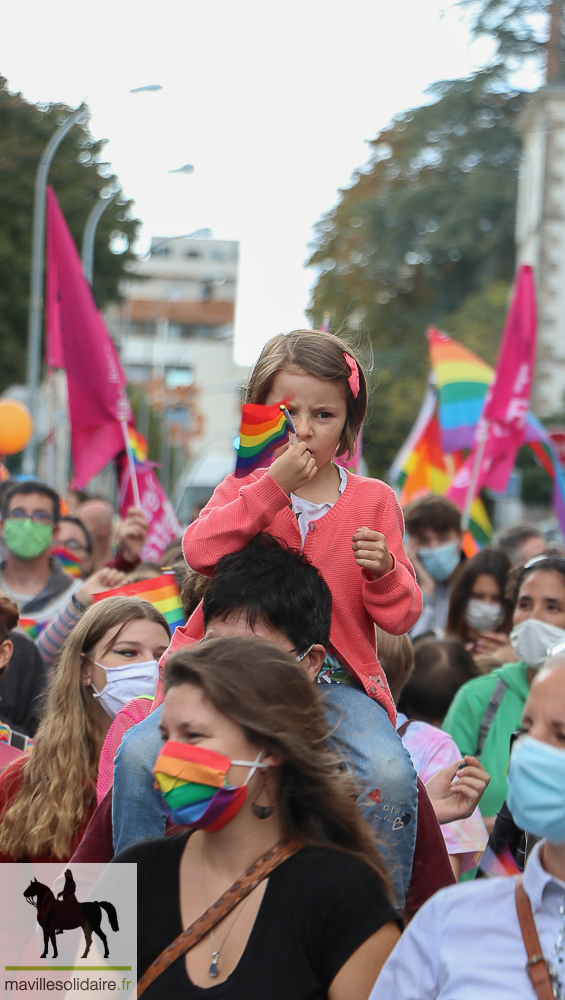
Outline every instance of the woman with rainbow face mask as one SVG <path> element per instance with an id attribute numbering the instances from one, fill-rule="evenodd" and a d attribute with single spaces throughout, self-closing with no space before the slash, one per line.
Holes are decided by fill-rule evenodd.
<path id="1" fill-rule="evenodd" d="M 545 996 L 561 999 L 565 996 L 565 655 L 551 656 L 535 676 L 522 715 L 523 735 L 513 744 L 508 773 L 508 805 L 517 824 L 542 838 L 529 855 L 522 884 L 514 877 L 487 879 L 439 891 L 416 915 L 387 962 L 371 994 L 371 1000 L 467 1000 L 504 1000 L 517 997 L 527 1000 Z M 520 927 L 524 920 L 536 929 L 538 940 L 527 946 Z M 537 992 L 531 980 L 545 980 L 545 992 Z M 526 960 L 537 956 L 527 971 Z"/>
<path id="2" fill-rule="evenodd" d="M 165 996 L 201 997 L 203 991 L 232 1000 L 315 1000 L 366 1000 L 376 976 L 399 935 L 398 917 L 389 900 L 391 885 L 370 832 L 355 804 L 355 789 L 326 744 L 327 730 L 323 708 L 317 690 L 291 654 L 259 638 L 208 639 L 191 649 L 179 650 L 166 664 L 166 694 L 161 723 L 163 746 L 153 771 L 167 811 L 181 833 L 138 843 L 117 855 L 114 862 L 134 862 L 138 865 L 138 975 L 147 1000 Z M 264 856 L 277 856 L 285 858 L 196 943 L 151 980 L 151 964 L 235 884 Z"/>

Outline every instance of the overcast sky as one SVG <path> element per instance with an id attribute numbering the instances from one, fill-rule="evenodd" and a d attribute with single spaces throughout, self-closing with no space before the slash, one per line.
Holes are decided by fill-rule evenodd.
<path id="1" fill-rule="evenodd" d="M 180 235 L 208 226 L 216 237 L 241 241 L 241 271 L 236 326 L 236 359 L 251 364 L 265 341 L 275 333 L 302 326 L 314 273 L 303 268 L 314 223 L 336 203 L 338 188 L 347 186 L 354 169 L 366 162 L 367 142 L 397 113 L 419 104 L 431 82 L 466 75 L 489 58 L 490 42 L 471 43 L 461 12 L 447 0 L 217 0 L 95 0 L 14 0 L 3 4 L 0 49 L 0 71 L 29 101 L 64 102 L 74 107 L 86 99 L 92 110 L 91 128 L 95 138 L 107 138 L 106 155 L 144 224 L 138 249 L 146 250 L 151 236 Z M 193 175 L 169 175 L 167 171 L 189 162 L 196 166 Z M 131 88 L 160 83 L 161 92 L 130 94 Z"/>

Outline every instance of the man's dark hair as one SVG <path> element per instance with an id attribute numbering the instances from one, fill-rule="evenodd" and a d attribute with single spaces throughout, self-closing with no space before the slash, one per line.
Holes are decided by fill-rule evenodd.
<path id="1" fill-rule="evenodd" d="M 407 716 L 434 724 L 443 721 L 456 693 L 463 684 L 479 675 L 479 671 L 470 653 L 456 639 L 435 640 L 426 639 L 414 644 L 414 670 L 403 690 L 398 703 L 398 709 Z"/>
<path id="2" fill-rule="evenodd" d="M 305 653 L 313 643 L 328 647 L 331 621 L 331 592 L 317 569 L 301 554 L 283 545 L 267 533 L 260 533 L 242 550 L 224 557 L 219 561 L 203 600 L 203 614 L 205 628 L 213 617 L 224 620 L 235 611 L 244 614 L 252 630 L 259 621 L 286 635 L 297 654 Z"/>
<path id="3" fill-rule="evenodd" d="M 417 535 L 419 531 L 429 529 L 442 533 L 452 530 L 461 531 L 461 513 L 453 502 L 447 497 L 434 494 L 428 494 L 411 501 L 404 509 L 404 514 L 406 529 L 411 536 Z"/>
<path id="4" fill-rule="evenodd" d="M 79 518 L 67 515 L 59 517 L 59 523 L 67 522 L 76 525 L 82 532 L 84 536 L 87 552 L 91 555 L 92 553 L 92 542 L 90 534 L 84 523 Z"/>
<path id="5" fill-rule="evenodd" d="M 545 537 L 542 531 L 533 526 L 519 524 L 503 529 L 496 534 L 492 541 L 493 547 L 502 550 L 514 565 L 519 559 L 521 545 L 533 538 L 538 538 L 545 543 Z"/>
<path id="6" fill-rule="evenodd" d="M 15 496 L 22 495 L 37 494 L 48 497 L 52 501 L 53 507 L 53 516 L 55 524 L 58 523 L 60 516 L 60 502 L 59 495 L 52 489 L 42 482 L 34 481 L 19 482 L 8 491 L 5 495 L 2 502 L 2 519 L 7 517 L 11 501 Z"/>

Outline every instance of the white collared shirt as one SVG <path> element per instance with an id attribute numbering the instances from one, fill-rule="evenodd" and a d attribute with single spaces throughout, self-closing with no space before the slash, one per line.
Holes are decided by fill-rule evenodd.
<path id="1" fill-rule="evenodd" d="M 317 504 L 291 493 L 290 496 L 292 509 L 298 520 L 299 528 L 301 532 L 303 548 L 310 523 L 323 517 L 335 504 L 328 502 Z M 340 497 L 343 493 L 347 484 L 347 472 L 342 466 L 335 466 L 338 470 L 340 478 L 339 489 Z"/>
<path id="2" fill-rule="evenodd" d="M 441 890 L 422 907 L 411 922 L 385 964 L 368 1000 L 537 1000 L 526 970 L 527 957 L 515 908 L 515 878 L 482 879 Z M 565 884 L 546 872 L 540 861 L 541 842 L 535 846 L 529 858 L 524 877 L 524 886 L 529 897 L 543 953 L 549 961 L 561 926 L 559 908 L 565 897 Z"/>

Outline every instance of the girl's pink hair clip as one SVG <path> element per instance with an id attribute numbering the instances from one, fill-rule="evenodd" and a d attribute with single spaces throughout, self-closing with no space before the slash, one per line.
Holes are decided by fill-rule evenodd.
<path id="1" fill-rule="evenodd" d="M 346 361 L 351 370 L 351 374 L 348 379 L 349 385 L 354 398 L 357 398 L 359 391 L 359 371 L 357 362 L 347 352 L 343 352 Z"/>

